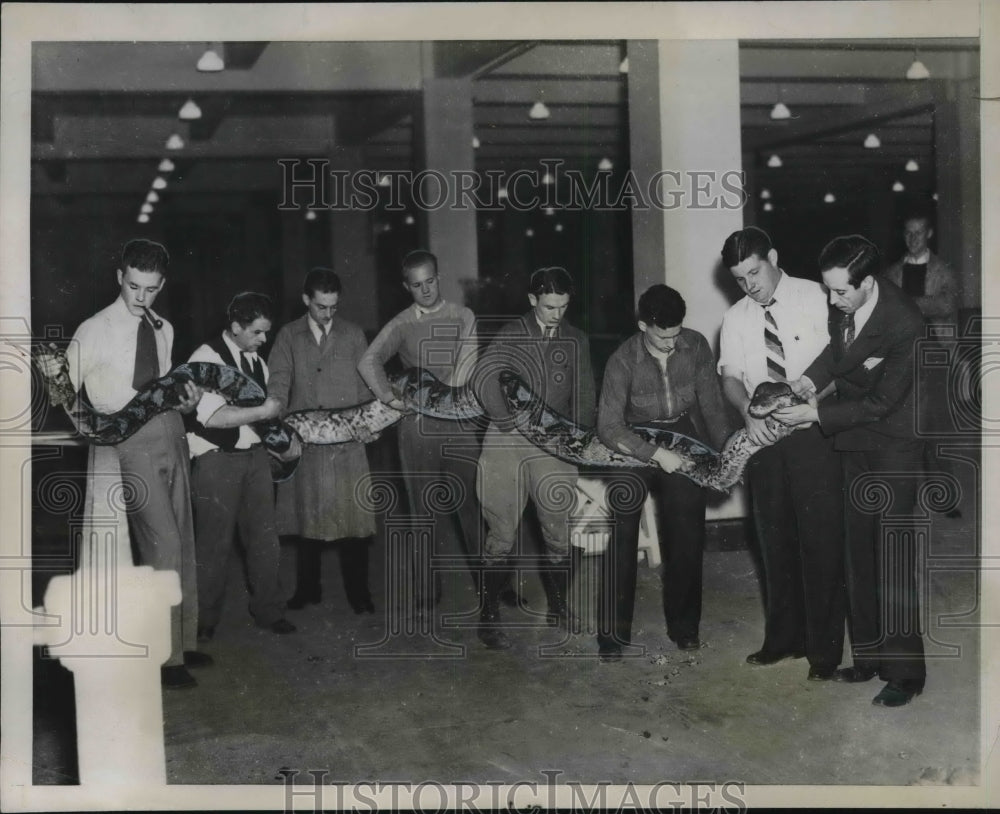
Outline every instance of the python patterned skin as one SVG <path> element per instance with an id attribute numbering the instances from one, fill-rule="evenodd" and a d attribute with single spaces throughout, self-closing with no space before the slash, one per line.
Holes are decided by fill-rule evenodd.
<path id="1" fill-rule="evenodd" d="M 562 460 L 580 465 L 603 467 L 657 467 L 656 463 L 641 460 L 610 449 L 599 440 L 595 429 L 584 430 L 563 416 L 551 410 L 532 394 L 520 378 L 511 372 L 502 372 L 500 376 L 501 386 L 518 430 L 535 445 Z M 749 458 L 765 446 L 753 443 L 743 427 L 731 435 L 720 453 L 689 437 L 651 423 L 643 426 L 633 426 L 632 430 L 650 442 L 667 448 L 684 458 L 686 463 L 679 472 L 698 484 L 720 492 L 727 492 L 740 480 Z M 786 383 L 764 382 L 756 389 L 748 411 L 756 418 L 766 417 L 767 424 L 779 440 L 794 431 L 769 416 L 774 410 L 801 402 Z"/>

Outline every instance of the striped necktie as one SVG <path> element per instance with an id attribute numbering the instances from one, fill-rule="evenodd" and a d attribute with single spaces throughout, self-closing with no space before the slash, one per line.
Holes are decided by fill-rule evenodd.
<path id="1" fill-rule="evenodd" d="M 765 323 L 764 334 L 765 348 L 768 376 L 772 381 L 786 381 L 785 357 L 782 344 L 778 334 L 778 329 L 770 309 L 776 303 L 773 298 L 764 308 Z"/>
<path id="2" fill-rule="evenodd" d="M 843 344 L 845 352 L 849 349 L 855 338 L 855 329 L 854 312 L 844 314 L 842 320 L 843 340 Z"/>

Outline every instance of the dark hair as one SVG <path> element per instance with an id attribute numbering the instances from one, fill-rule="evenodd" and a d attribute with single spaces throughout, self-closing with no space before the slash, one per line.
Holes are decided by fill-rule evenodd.
<path id="1" fill-rule="evenodd" d="M 273 309 L 271 299 L 265 295 L 255 292 L 247 292 L 238 293 L 227 306 L 227 324 L 231 326 L 234 322 L 245 328 L 261 317 L 273 321 Z"/>
<path id="2" fill-rule="evenodd" d="M 329 293 L 339 293 L 341 289 L 341 282 L 339 276 L 331 269 L 323 267 L 315 267 L 308 272 L 303 283 L 303 293 L 312 300 L 318 292 Z"/>
<path id="3" fill-rule="evenodd" d="M 680 293 L 664 284 L 655 284 L 646 290 L 640 297 L 638 301 L 638 319 L 643 322 L 654 325 L 660 328 L 672 328 L 681 324 L 686 314 L 686 304 Z"/>
<path id="4" fill-rule="evenodd" d="M 930 208 L 926 206 L 914 206 L 904 212 L 901 224 L 905 226 L 908 221 L 915 220 L 919 220 L 924 221 L 928 229 L 932 229 L 934 220 Z"/>
<path id="5" fill-rule="evenodd" d="M 766 259 L 772 248 L 772 243 L 768 234 L 759 228 L 751 226 L 732 233 L 725 241 L 721 252 L 723 265 L 728 269 L 735 267 L 752 255 L 756 255 L 761 260 Z"/>
<path id="6" fill-rule="evenodd" d="M 426 250 L 418 249 L 410 252 L 403 258 L 402 265 L 402 274 L 405 278 L 407 272 L 415 268 L 425 265 L 430 265 L 434 268 L 434 273 L 438 274 L 438 267 L 436 255 Z"/>
<path id="7" fill-rule="evenodd" d="M 822 250 L 819 257 L 819 268 L 821 273 L 834 268 L 847 268 L 849 284 L 856 288 L 865 277 L 877 275 L 881 269 L 880 256 L 877 247 L 865 237 L 856 235 L 840 236 L 830 241 Z"/>
<path id="8" fill-rule="evenodd" d="M 150 272 L 157 272 L 166 277 L 169 260 L 169 254 L 163 245 L 146 239 L 139 238 L 128 241 L 122 249 L 120 270 L 124 272 L 130 267 L 139 271 Z"/>
<path id="9" fill-rule="evenodd" d="M 540 268 L 533 272 L 529 280 L 528 293 L 537 297 L 546 294 L 565 294 L 572 295 L 574 291 L 573 281 L 568 272 L 562 267 L 555 266 Z"/>

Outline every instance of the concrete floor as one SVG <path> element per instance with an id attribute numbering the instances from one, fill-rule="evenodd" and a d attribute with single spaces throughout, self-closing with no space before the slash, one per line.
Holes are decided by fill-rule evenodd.
<path id="1" fill-rule="evenodd" d="M 976 573 L 949 567 L 949 558 L 977 555 L 976 449 L 969 448 L 969 459 L 952 465 L 962 487 L 960 519 L 932 513 L 925 611 L 928 676 L 925 692 L 905 708 L 890 710 L 870 705 L 882 682 L 853 685 L 807 681 L 805 659 L 752 668 L 744 658 L 762 642 L 763 622 L 757 572 L 750 550 L 706 551 L 701 651 L 681 653 L 665 638 L 657 571 L 640 564 L 633 640 L 642 650 L 618 664 L 599 664 L 592 631 L 566 638 L 523 611 L 504 609 L 504 619 L 526 625 L 510 632 L 515 646 L 507 652 L 486 651 L 470 627 L 434 628 L 440 643 L 426 636 L 397 636 L 375 649 L 388 630 L 383 548 L 374 546 L 371 584 L 378 614 L 355 617 L 343 596 L 335 552 L 324 553 L 324 603 L 287 614 L 300 630 L 282 637 L 255 628 L 247 612 L 239 565 L 234 561 L 226 612 L 213 641 L 202 648 L 216 659 L 216 666 L 197 671 L 198 688 L 164 693 L 167 772 L 171 784 L 278 784 L 288 772 L 326 771 L 324 783 L 390 780 L 485 783 L 545 780 L 542 771 L 559 771 L 559 781 L 623 783 L 706 780 L 743 782 L 749 785 L 968 786 L 980 783 L 980 651 Z M 36 660 L 35 783 L 76 783 L 72 725 L 71 678 L 57 663 Z M 447 574 L 442 611 L 448 616 L 474 611 L 477 601 L 467 572 Z M 587 557 L 581 580 L 589 605 L 581 610 L 592 628 L 598 557 Z M 531 572 L 522 579 L 522 595 L 529 608 L 544 609 L 540 582 Z M 285 550 L 281 569 L 291 589 L 291 551 Z M 716 527 L 712 540 L 726 537 Z"/>

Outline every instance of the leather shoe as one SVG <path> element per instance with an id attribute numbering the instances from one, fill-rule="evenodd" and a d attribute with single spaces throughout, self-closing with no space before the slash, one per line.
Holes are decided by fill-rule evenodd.
<path id="1" fill-rule="evenodd" d="M 701 649 L 702 643 L 698 637 L 691 638 L 676 639 L 677 648 L 683 651 L 691 651 Z"/>
<path id="2" fill-rule="evenodd" d="M 214 660 L 210 655 L 197 651 L 184 651 L 184 666 L 190 668 L 208 667 L 214 665 Z"/>
<path id="3" fill-rule="evenodd" d="M 296 631 L 297 629 L 295 625 L 282 618 L 271 624 L 265 627 L 275 634 L 288 634 Z"/>
<path id="4" fill-rule="evenodd" d="M 888 707 L 899 707 L 908 704 L 915 695 L 921 694 L 923 686 L 907 682 L 895 682 L 889 681 L 872 701 L 873 705 Z"/>
<path id="5" fill-rule="evenodd" d="M 373 614 L 375 610 L 374 604 L 370 598 L 351 603 L 352 609 L 356 615 L 360 615 L 364 613 L 369 613 Z"/>
<path id="6" fill-rule="evenodd" d="M 215 627 L 213 626 L 206 626 L 197 628 L 197 641 L 202 643 L 211 641 L 214 635 Z"/>
<path id="7" fill-rule="evenodd" d="M 191 688 L 197 686 L 197 682 L 194 678 L 183 665 L 161 666 L 161 685 L 167 689 L 182 689 Z"/>
<path id="8" fill-rule="evenodd" d="M 825 667 L 811 666 L 808 673 L 807 679 L 813 681 L 828 681 L 834 679 L 837 672 L 836 667 Z"/>
<path id="9" fill-rule="evenodd" d="M 620 645 L 616 644 L 601 644 L 599 647 L 599 658 L 602 663 L 607 663 L 620 662 L 622 658 L 622 649 Z"/>
<path id="10" fill-rule="evenodd" d="M 791 658 L 794 659 L 803 658 L 805 654 L 801 652 L 769 653 L 763 650 L 761 650 L 749 655 L 746 659 L 747 663 L 757 666 L 765 666 L 774 664 L 783 660 Z"/>
<path id="11" fill-rule="evenodd" d="M 874 669 L 863 669 L 856 666 L 842 668 L 837 670 L 833 677 L 833 681 L 848 683 L 859 683 L 868 681 L 875 677 L 877 671 Z"/>

